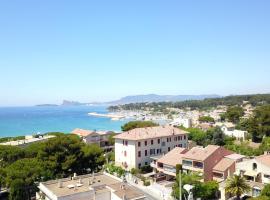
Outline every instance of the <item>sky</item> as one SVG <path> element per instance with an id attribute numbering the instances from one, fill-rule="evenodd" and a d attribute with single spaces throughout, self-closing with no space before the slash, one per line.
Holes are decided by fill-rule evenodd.
<path id="1" fill-rule="evenodd" d="M 56 0 L 37 1 L 33 0 L 1 0 L 0 5 L 0 106 L 32 105 L 46 103 L 61 103 L 62 99 L 74 100 L 84 102 L 113 100 L 128 95 L 156 93 L 154 94 L 213 94 L 226 95 L 237 94 L 270 93 L 270 0 L 226 0 L 214 1 L 148 0 L 124 1 Z"/>

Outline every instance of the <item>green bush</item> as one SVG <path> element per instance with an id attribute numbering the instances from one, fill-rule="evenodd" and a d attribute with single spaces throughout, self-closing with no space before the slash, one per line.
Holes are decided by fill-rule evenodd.
<path id="1" fill-rule="evenodd" d="M 140 169 L 140 172 L 144 174 L 147 173 L 149 173 L 153 171 L 153 168 L 149 165 L 144 165 L 146 166 L 142 166 Z"/>
<path id="2" fill-rule="evenodd" d="M 145 180 L 143 184 L 145 186 L 150 186 L 150 181 L 149 180 Z"/>

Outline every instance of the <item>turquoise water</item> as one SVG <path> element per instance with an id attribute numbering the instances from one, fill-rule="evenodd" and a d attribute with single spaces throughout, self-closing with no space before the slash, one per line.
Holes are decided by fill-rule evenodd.
<path id="1" fill-rule="evenodd" d="M 39 107 L 5 107 L 0 108 L 0 137 L 14 136 L 31 134 L 39 132 L 42 133 L 54 131 L 69 132 L 76 128 L 90 129 L 95 130 L 107 130 L 120 131 L 121 127 L 126 121 L 113 121 L 109 118 L 88 116 L 90 115 L 86 114 L 90 112 L 107 113 L 108 112 L 104 106 L 75 106 Z"/>

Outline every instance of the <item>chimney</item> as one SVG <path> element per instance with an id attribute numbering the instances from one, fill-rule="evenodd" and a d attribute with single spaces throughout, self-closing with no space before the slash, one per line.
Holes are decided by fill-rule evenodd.
<path id="1" fill-rule="evenodd" d="M 61 188 L 63 187 L 63 183 L 60 179 L 58 182 L 58 187 Z"/>

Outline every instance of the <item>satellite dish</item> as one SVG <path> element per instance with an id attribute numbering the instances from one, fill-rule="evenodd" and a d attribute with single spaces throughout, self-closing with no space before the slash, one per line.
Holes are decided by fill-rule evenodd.
<path id="1" fill-rule="evenodd" d="M 183 187 L 188 193 L 194 188 L 194 186 L 187 184 L 186 183 Z"/>

